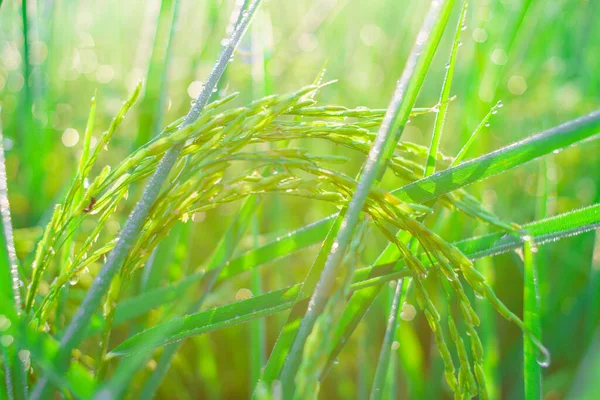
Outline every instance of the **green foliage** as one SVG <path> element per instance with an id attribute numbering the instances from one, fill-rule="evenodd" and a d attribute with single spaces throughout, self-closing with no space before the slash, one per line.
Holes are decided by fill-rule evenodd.
<path id="1" fill-rule="evenodd" d="M 567 8 L 560 2 L 553 8 L 531 0 L 518 5 L 453 1 L 359 3 L 337 2 L 262 4 L 260 0 L 233 2 L 206 1 L 194 5 L 164 0 L 155 5 L 128 2 L 98 15 L 83 4 L 68 10 L 59 2 L 2 4 L 0 84 L 4 129 L 0 134 L 0 398 L 259 398 L 539 398 L 547 396 L 593 397 L 593 377 L 598 370 L 598 244 L 600 197 L 596 181 L 600 113 L 597 109 L 599 57 L 586 49 L 587 37 L 600 32 L 593 23 L 599 7 L 593 2 Z M 556 9 L 564 13 L 564 27 L 550 17 Z M 95 23 L 109 19 L 111 28 L 95 31 Z M 220 56 L 209 70 L 224 30 Z M 578 46 L 560 41 L 567 34 Z M 254 27 L 243 37 L 255 14 Z"/>

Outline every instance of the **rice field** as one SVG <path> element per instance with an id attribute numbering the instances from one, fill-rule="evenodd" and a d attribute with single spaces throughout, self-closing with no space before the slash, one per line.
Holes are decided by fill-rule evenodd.
<path id="1" fill-rule="evenodd" d="M 600 2 L 589 0 L 394 0 L 313 0 L 294 2 L 270 0 L 143 0 L 95 2 L 88 0 L 0 0 L 0 399 L 492 399 L 594 399 L 600 370 L 600 88 Z"/>

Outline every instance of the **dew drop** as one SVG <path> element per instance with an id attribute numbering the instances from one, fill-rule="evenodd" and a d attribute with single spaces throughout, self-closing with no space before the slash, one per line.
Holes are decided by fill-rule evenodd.
<path id="1" fill-rule="evenodd" d="M 405 321 L 411 321 L 415 318 L 416 314 L 416 308 L 412 305 L 408 303 L 404 303 L 402 307 L 402 310 L 400 314 L 400 318 Z"/>
<path id="2" fill-rule="evenodd" d="M 536 360 L 539 365 L 544 368 L 546 368 L 550 366 L 551 360 L 551 355 L 547 348 L 539 343 L 536 343 L 536 347 L 537 346 L 539 351 Z"/>
<path id="3" fill-rule="evenodd" d="M 235 299 L 237 301 L 246 300 L 253 297 L 253 294 L 249 289 L 245 288 L 241 288 L 236 292 Z"/>
<path id="4" fill-rule="evenodd" d="M 79 280 L 79 276 L 77 275 L 75 275 L 69 279 L 69 283 L 72 287 L 73 286 L 77 284 Z"/>
<path id="5" fill-rule="evenodd" d="M 486 122 L 485 125 L 485 127 L 490 127 L 490 123 L 488 122 Z"/>

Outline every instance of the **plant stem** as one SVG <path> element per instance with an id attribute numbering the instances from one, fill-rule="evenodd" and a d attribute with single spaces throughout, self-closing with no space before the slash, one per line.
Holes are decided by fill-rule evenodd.
<path id="1" fill-rule="evenodd" d="M 251 40 L 252 90 L 254 99 L 262 98 L 266 95 L 265 74 L 265 58 L 264 47 L 265 43 L 264 26 L 264 9 L 257 11 L 256 22 L 252 27 L 250 34 Z M 260 378 L 262 369 L 266 363 L 266 323 L 265 319 L 260 318 L 250 323 L 250 380 L 249 385 L 251 392 Z M 252 271 L 250 279 L 251 280 L 250 287 L 253 296 L 261 295 L 263 291 L 263 285 L 261 273 L 261 269 L 257 268 Z M 259 247 L 260 225 L 260 220 L 257 209 L 252 218 L 252 224 L 253 248 Z M 279 205 L 275 196 L 274 200 L 273 208 L 263 209 L 271 221 L 278 221 L 276 212 Z"/>
<path id="2" fill-rule="evenodd" d="M 444 124 L 448 110 L 450 94 L 456 63 L 456 61 L 462 28 L 465 21 L 468 2 L 464 0 L 460 17 L 458 23 L 452 48 L 445 75 L 439 102 L 440 106 L 436 117 L 430 146 L 424 176 L 428 176 L 435 172 L 436 163 L 436 159 L 442 135 Z"/>
<path id="3" fill-rule="evenodd" d="M 322 313 L 334 287 L 338 269 L 351 239 L 361 211 L 372 186 L 381 179 L 390 158 L 399 140 L 409 116 L 413 103 L 424 79 L 430 61 L 433 57 L 455 0 L 450 0 L 445 2 L 433 2 L 422 26 L 391 100 L 377 135 L 364 166 L 354 194 L 342 221 L 336 238 L 333 243 L 319 281 L 311 297 L 308 308 L 299 329 L 281 374 L 282 387 L 286 398 L 291 398 L 294 390 L 294 378 L 299 367 L 303 348 L 318 316 Z M 419 72 L 414 81 L 415 70 Z"/>
<path id="4" fill-rule="evenodd" d="M 451 168 L 461 163 L 465 156 L 468 152 L 477 138 L 478 138 L 483 129 L 488 126 L 488 121 L 498 108 L 502 106 L 502 102 L 499 101 L 496 105 L 493 106 L 470 136 L 464 146 L 460 150 L 457 154 L 452 163 Z"/>
<path id="5" fill-rule="evenodd" d="M 541 340 L 540 303 L 537 266 L 534 257 L 534 252 L 537 251 L 532 239 L 528 238 L 524 244 L 524 302 L 523 321 L 526 328 L 537 338 Z M 532 341 L 528 335 L 524 335 L 524 374 L 525 400 L 542 399 L 541 367 L 538 361 L 538 348 Z"/>
<path id="6" fill-rule="evenodd" d="M 3 140 L 2 123 L 0 118 L 0 213 L 1 215 L 0 250 L 1 257 L 0 264 L 3 271 L 0 280 L 0 290 L 1 296 L 12 297 L 13 304 L 18 314 L 21 310 L 20 279 L 15 248 L 8 195 L 7 178 Z"/>
<path id="7" fill-rule="evenodd" d="M 408 279 L 399 279 L 396 284 L 393 300 L 390 308 L 388 321 L 385 334 L 380 353 L 375 376 L 370 396 L 370 400 L 379 400 L 383 398 L 385 392 L 384 391 L 392 349 L 392 345 L 395 335 L 397 326 L 398 318 L 406 291 L 406 286 L 408 283 Z"/>
<path id="8" fill-rule="evenodd" d="M 500 398 L 501 390 L 498 380 L 499 362 L 499 345 L 496 315 L 492 305 L 487 302 L 476 302 L 476 310 L 481 319 L 480 330 L 481 338 L 485 351 L 485 355 L 483 367 L 485 376 L 487 393 L 490 399 L 495 399 Z M 492 288 L 494 289 L 495 277 L 493 259 L 488 257 L 483 257 L 476 264 L 478 269 Z"/>
<path id="9" fill-rule="evenodd" d="M 181 0 L 162 0 L 156 23 L 157 26 L 153 43 L 151 56 L 146 77 L 146 89 L 140 105 L 139 131 L 135 141 L 135 148 L 139 147 L 158 134 L 162 125 L 165 112 L 164 108 L 171 57 L 174 45 L 174 38 L 177 31 L 178 15 Z"/>
<path id="10" fill-rule="evenodd" d="M 4 139 L 2 129 L 2 122 L 0 118 L 0 253 L 0 319 L 6 320 L 5 312 L 9 317 L 8 321 L 14 317 L 13 324 L 17 324 L 16 319 L 21 312 L 20 279 L 14 241 L 8 194 L 6 169 L 4 149 Z M 9 330 L 11 322 L 3 335 L 12 336 L 15 341 L 12 345 L 0 344 L 0 359 L 4 367 L 4 373 L 7 395 L 10 399 L 25 399 L 27 395 L 27 385 L 26 374 L 24 366 L 17 356 L 20 344 L 20 338 L 14 334 L 14 328 Z"/>
<path id="11" fill-rule="evenodd" d="M 467 1 L 463 0 L 463 4 L 455 33 L 454 39 L 448 63 L 446 66 L 446 72 L 442 86 L 439 103 L 440 105 L 436 117 L 424 173 L 424 177 L 428 177 L 435 172 L 436 162 L 439 146 L 442 136 L 444 124 L 448 109 L 448 105 L 456 63 L 461 33 L 467 12 Z M 399 305 L 406 296 L 407 289 L 411 282 L 411 276 L 399 281 L 393 296 L 393 300 L 389 312 L 388 322 L 381 350 L 370 398 L 374 400 L 382 399 L 386 382 L 386 376 L 389 372 L 394 370 L 390 357 L 390 348 L 398 326 L 397 318 Z M 412 241 L 411 246 L 411 250 L 415 255 L 418 250 L 418 241 Z M 401 230 L 397 235 L 399 240 L 404 233 Z"/>
<path id="12" fill-rule="evenodd" d="M 113 278 L 120 268 L 130 248 L 133 244 L 171 169 L 180 155 L 185 143 L 181 143 L 174 146 L 167 151 L 148 183 L 140 199 L 129 216 L 114 248 L 109 255 L 106 262 L 96 277 L 85 298 L 67 327 L 60 343 L 60 348 L 57 362 L 66 362 L 71 352 L 83 340 L 83 334 L 91 318 L 99 306 L 103 297 L 107 291 Z M 197 119 L 208 101 L 248 26 L 261 0 L 254 0 L 245 15 L 232 33 L 208 78 L 207 82 L 197 100 L 193 103 L 180 128 L 188 126 Z M 48 379 L 42 378 L 36 386 L 32 394 L 32 400 L 47 397 Z"/>

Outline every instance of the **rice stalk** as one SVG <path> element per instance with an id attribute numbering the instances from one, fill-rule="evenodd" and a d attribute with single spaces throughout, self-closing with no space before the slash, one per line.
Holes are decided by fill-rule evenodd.
<path id="1" fill-rule="evenodd" d="M 70 352 L 81 340 L 81 334 L 90 318 L 108 289 L 111 281 L 123 262 L 132 243 L 157 196 L 161 187 L 184 145 L 180 144 L 168 150 L 144 191 L 142 198 L 132 212 L 115 247 L 111 253 L 102 271 L 95 279 L 95 286 L 91 289 L 67 328 L 61 340 L 61 350 L 58 357 L 60 362 L 64 362 Z M 182 128 L 188 126 L 198 119 L 211 94 L 243 35 L 260 1 L 255 0 L 249 8 L 247 13 L 231 36 L 216 64 L 202 92 L 190 110 L 182 124 Z M 48 389 L 47 380 L 42 379 L 36 385 L 32 394 L 32 398 L 44 397 Z"/>

